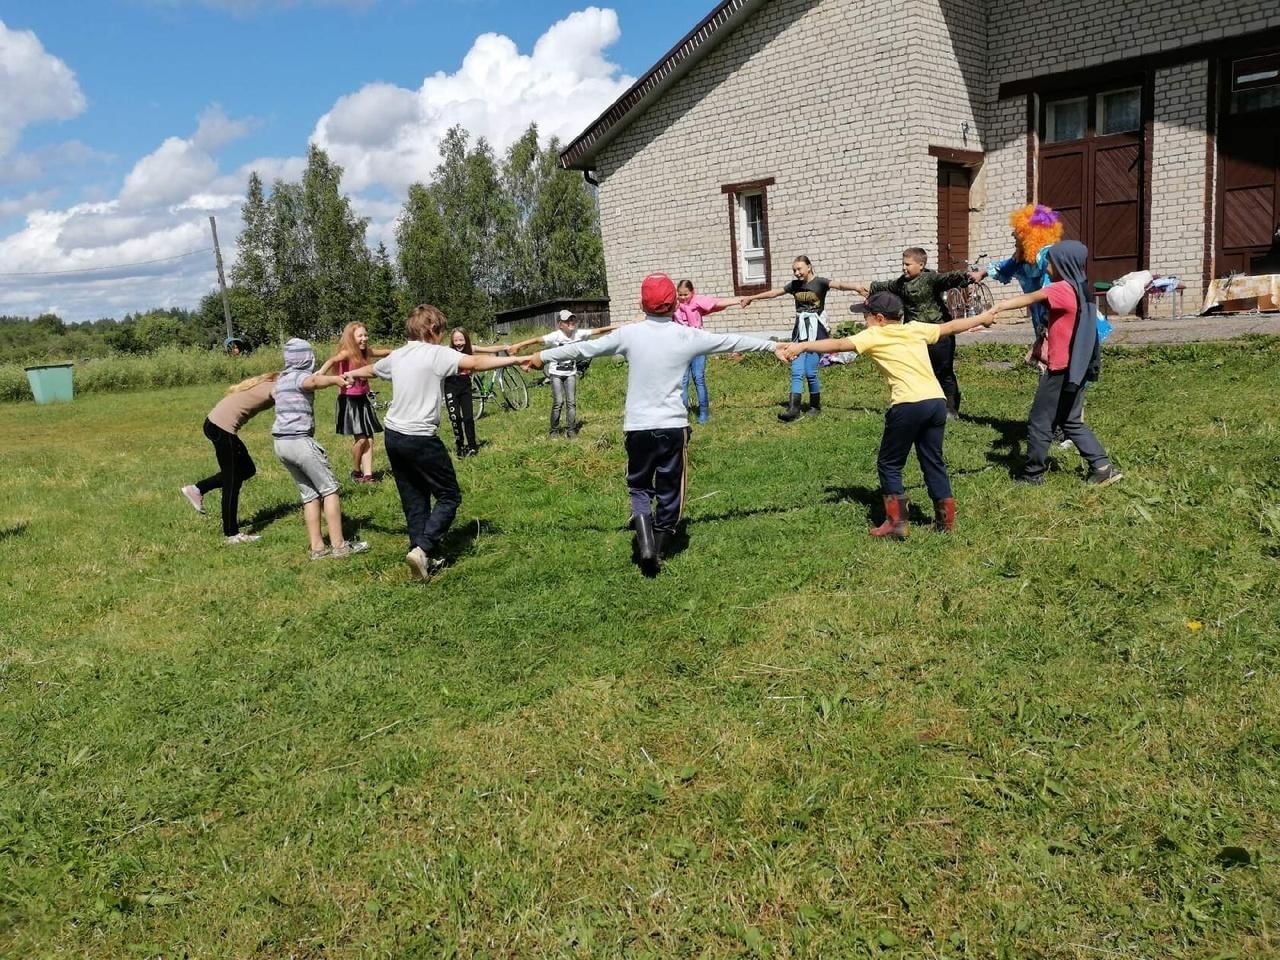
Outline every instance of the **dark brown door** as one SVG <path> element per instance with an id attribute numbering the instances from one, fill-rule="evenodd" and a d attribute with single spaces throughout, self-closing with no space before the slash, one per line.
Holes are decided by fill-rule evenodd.
<path id="1" fill-rule="evenodd" d="M 1041 129 L 1044 133 L 1039 153 L 1040 173 L 1039 201 L 1057 210 L 1063 217 L 1065 237 L 1082 241 L 1089 249 L 1087 272 L 1091 280 L 1109 281 L 1140 268 L 1142 253 L 1143 152 L 1140 117 L 1141 89 L 1129 87 L 1086 94 L 1047 103 Z M 1061 107 L 1061 117 L 1053 116 L 1056 108 Z"/>
<path id="2" fill-rule="evenodd" d="M 938 271 L 965 270 L 968 260 L 969 204 L 970 175 L 967 168 L 956 164 L 938 163 Z"/>
<path id="3" fill-rule="evenodd" d="M 1214 271 L 1219 278 L 1234 272 L 1246 274 L 1280 272 L 1280 131 L 1280 89 L 1273 72 L 1280 68 L 1280 52 L 1229 62 L 1224 65 L 1224 98 L 1218 142 L 1219 154 L 1217 252 Z"/>

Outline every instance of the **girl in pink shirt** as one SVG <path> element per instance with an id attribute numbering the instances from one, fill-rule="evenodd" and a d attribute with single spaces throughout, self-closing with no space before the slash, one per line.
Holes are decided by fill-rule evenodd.
<path id="1" fill-rule="evenodd" d="M 358 380 L 339 389 L 336 433 L 353 437 L 351 478 L 358 483 L 373 483 L 373 436 L 383 430 L 369 396 L 370 388 L 366 380 Z M 350 322 L 342 331 L 337 352 L 325 362 L 318 372 L 320 376 L 332 372 L 341 375 L 390 354 L 389 350 L 370 347 L 367 329 L 360 322 Z"/>
<path id="2" fill-rule="evenodd" d="M 704 317 L 739 302 L 732 299 L 721 299 L 709 296 L 695 294 L 692 282 L 686 279 L 677 284 L 677 305 L 673 316 L 674 322 L 693 328 L 700 329 L 704 327 Z M 698 404 L 697 423 L 704 424 L 709 420 L 709 395 L 705 379 L 706 355 L 700 355 L 692 361 L 682 381 L 681 396 L 686 396 L 688 383 L 691 374 L 694 382 Z"/>

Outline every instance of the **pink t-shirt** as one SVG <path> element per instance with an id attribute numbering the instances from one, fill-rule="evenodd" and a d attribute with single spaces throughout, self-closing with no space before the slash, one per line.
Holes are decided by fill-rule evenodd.
<path id="1" fill-rule="evenodd" d="M 339 394 L 347 396 L 362 396 L 368 394 L 370 390 L 368 380 L 358 379 L 350 386 L 339 387 Z M 364 365 L 343 359 L 336 364 L 336 373 L 340 375 Z"/>
<path id="2" fill-rule="evenodd" d="M 1056 281 L 1045 287 L 1049 312 L 1048 329 L 1043 350 L 1043 358 L 1050 372 L 1058 372 L 1068 369 L 1070 361 L 1070 344 L 1076 325 L 1078 312 L 1075 291 L 1067 281 Z"/>
<path id="3" fill-rule="evenodd" d="M 719 305 L 718 298 L 695 294 L 685 303 L 677 305 L 673 318 L 675 322 L 694 328 L 702 328 L 704 324 L 704 317 L 721 309 Z"/>

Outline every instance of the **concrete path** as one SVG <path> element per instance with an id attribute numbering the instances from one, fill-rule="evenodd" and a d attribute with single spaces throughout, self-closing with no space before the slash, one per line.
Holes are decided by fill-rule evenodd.
<path id="1" fill-rule="evenodd" d="M 1113 331 L 1106 343 L 1110 346 L 1122 344 L 1170 344 L 1203 341 L 1225 340 L 1250 334 L 1280 336 L 1280 313 L 1248 313 L 1242 314 L 1182 318 L 1177 320 L 1136 318 L 1113 320 Z M 987 342 L 992 343 L 1031 343 L 1033 338 L 1031 324 L 1027 319 L 1009 323 L 1000 323 L 985 331 L 962 334 L 957 337 L 959 345 Z"/>

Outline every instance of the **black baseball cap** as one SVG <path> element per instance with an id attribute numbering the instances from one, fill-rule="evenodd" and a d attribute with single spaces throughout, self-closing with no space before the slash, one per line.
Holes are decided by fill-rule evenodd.
<path id="1" fill-rule="evenodd" d="M 894 293 L 882 290 L 871 293 L 863 303 L 850 305 L 850 311 L 854 313 L 865 314 L 873 313 L 895 318 L 901 318 L 904 311 L 903 301 Z"/>

